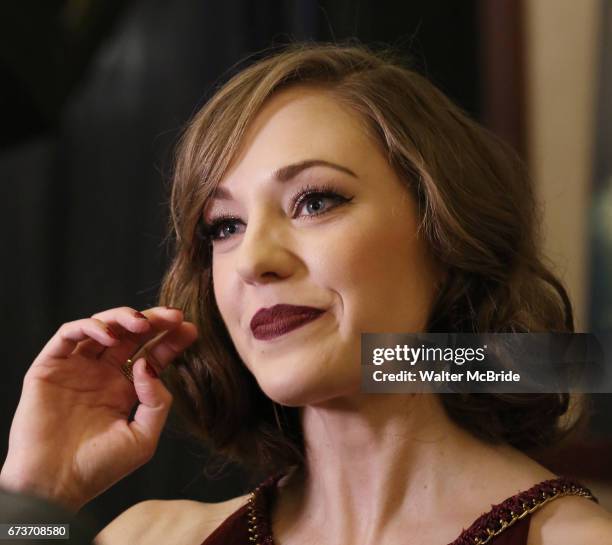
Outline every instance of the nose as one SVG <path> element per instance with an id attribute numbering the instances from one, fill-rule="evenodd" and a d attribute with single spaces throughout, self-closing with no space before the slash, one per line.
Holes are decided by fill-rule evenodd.
<path id="1" fill-rule="evenodd" d="M 286 278 L 292 274 L 295 269 L 297 257 L 291 251 L 292 244 L 289 225 L 285 224 L 287 220 L 273 216 L 270 212 L 261 213 L 256 217 L 250 217 L 238 249 L 236 267 L 238 273 L 246 284 L 259 284 Z"/>

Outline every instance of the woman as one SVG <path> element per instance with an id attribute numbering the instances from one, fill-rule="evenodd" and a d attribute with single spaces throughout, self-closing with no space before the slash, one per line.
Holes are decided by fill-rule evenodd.
<path id="1" fill-rule="evenodd" d="M 29 369 L 11 432 L 9 453 L 1 474 L 5 486 L 53 498 L 75 510 L 152 457 L 172 399 L 193 432 L 226 456 L 271 476 L 254 494 L 212 505 L 183 500 L 143 502 L 126 511 L 98 535 L 99 543 L 267 544 L 408 543 L 576 544 L 612 542 L 612 521 L 585 487 L 554 475 L 524 453 L 557 438 L 562 418 L 568 416 L 568 395 L 365 395 L 360 392 L 359 346 L 361 332 L 476 331 L 573 331 L 571 305 L 561 284 L 542 262 L 536 246 L 537 211 L 528 177 L 509 148 L 467 117 L 427 81 L 383 53 L 375 54 L 360 46 L 294 45 L 245 69 L 223 86 L 193 119 L 181 143 L 173 185 L 172 220 L 177 252 L 163 284 L 161 301 L 181 308 L 157 307 L 140 313 L 128 308 L 113 309 L 62 326 Z M 146 356 L 133 363 L 133 386 L 125 361 L 146 342 Z M 140 402 L 132 423 L 127 419 L 134 402 Z M 157 376 L 162 370 L 170 391 Z"/>

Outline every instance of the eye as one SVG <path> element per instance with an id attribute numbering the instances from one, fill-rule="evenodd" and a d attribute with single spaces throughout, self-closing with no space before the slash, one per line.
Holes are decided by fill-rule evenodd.
<path id="1" fill-rule="evenodd" d="M 316 216 L 324 213 L 338 205 L 351 200 L 340 195 L 329 187 L 325 186 L 320 188 L 308 187 L 304 190 L 300 192 L 294 200 L 293 209 L 293 217 L 296 217 L 298 211 L 303 207 L 307 213 L 306 216 Z"/>
<path id="2" fill-rule="evenodd" d="M 205 237 L 211 241 L 222 240 L 226 240 L 238 232 L 238 224 L 243 222 L 239 218 L 229 215 L 225 215 L 217 218 L 208 224 L 204 224 L 204 231 Z"/>
<path id="3" fill-rule="evenodd" d="M 292 200 L 292 204 L 291 209 L 293 218 L 298 217 L 298 212 L 303 208 L 307 211 L 305 214 L 299 216 L 308 218 L 320 215 L 342 204 L 353 200 L 339 194 L 329 186 L 316 187 L 308 186 L 299 192 Z M 203 223 L 203 237 L 212 242 L 216 241 L 229 240 L 233 235 L 243 232 L 245 225 L 243 221 L 237 217 L 229 215 L 222 215 L 208 223 Z"/>

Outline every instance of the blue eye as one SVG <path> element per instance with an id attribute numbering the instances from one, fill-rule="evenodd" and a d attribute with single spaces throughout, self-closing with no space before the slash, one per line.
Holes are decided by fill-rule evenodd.
<path id="1" fill-rule="evenodd" d="M 310 212 L 309 216 L 314 216 L 323 213 L 331 207 L 325 208 L 324 201 L 330 201 L 337 204 L 346 201 L 347 199 L 331 191 L 320 192 L 316 191 L 312 192 L 302 193 L 294 206 L 294 210 L 299 210 L 304 205 L 306 210 Z M 333 208 L 336 205 L 332 205 Z"/>
<path id="2" fill-rule="evenodd" d="M 229 215 L 225 215 L 219 217 L 210 223 L 205 225 L 205 237 L 212 241 L 228 239 L 237 232 L 237 224 L 241 222 L 239 218 Z"/>
<path id="3" fill-rule="evenodd" d="M 309 212 L 303 216 L 307 218 L 320 215 L 325 213 L 339 205 L 352 200 L 352 198 L 347 198 L 337 193 L 328 186 L 317 188 L 308 185 L 304 190 L 300 191 L 292 200 L 292 204 L 291 209 L 293 218 L 299 217 L 297 213 L 305 203 L 305 209 Z M 238 233 L 239 223 L 244 226 L 244 222 L 239 218 L 231 215 L 222 215 L 212 221 L 208 224 L 204 224 L 204 236 L 211 241 L 219 241 L 226 240 Z M 330 201 L 333 203 L 330 207 L 322 204 L 326 201 Z"/>

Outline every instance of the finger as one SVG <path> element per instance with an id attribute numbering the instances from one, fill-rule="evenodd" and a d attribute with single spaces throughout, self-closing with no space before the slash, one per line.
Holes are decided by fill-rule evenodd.
<path id="1" fill-rule="evenodd" d="M 115 323 L 119 324 L 129 331 L 136 332 L 141 332 L 146 331 L 149 327 L 147 315 L 133 308 L 127 306 L 123 306 L 99 312 L 91 316 L 107 323 Z"/>
<path id="2" fill-rule="evenodd" d="M 139 351 L 140 347 L 156 337 L 161 333 L 174 329 L 182 323 L 183 315 L 180 310 L 163 307 L 156 307 L 142 312 L 146 317 L 147 328 L 140 332 L 129 330 L 130 326 L 135 329 L 134 323 L 129 321 L 133 316 L 122 314 L 115 316 L 117 322 L 112 322 L 114 328 L 124 327 L 120 336 L 122 342 L 111 347 L 107 347 L 102 354 L 97 357 L 101 360 L 106 361 L 116 367 L 121 365 Z M 107 312 L 97 315 L 113 321 L 113 315 Z"/>
<path id="3" fill-rule="evenodd" d="M 71 354 L 79 342 L 91 338 L 103 345 L 108 347 L 117 345 L 119 341 L 117 334 L 112 330 L 103 322 L 92 318 L 63 323 L 57 331 L 51 338 L 41 351 L 37 360 L 50 357 L 61 358 L 66 358 Z"/>
<path id="4" fill-rule="evenodd" d="M 94 314 L 92 317 L 101 321 L 109 325 L 122 341 L 129 343 L 134 346 L 139 343 L 138 338 L 139 334 L 150 330 L 150 325 L 145 315 L 130 307 L 118 307 Z M 88 357 L 98 357 L 105 351 L 91 342 L 86 341 L 77 346 L 74 353 Z"/>
<path id="5" fill-rule="evenodd" d="M 78 343 L 78 344 L 72 354 L 78 354 L 91 359 L 98 359 L 101 354 L 103 354 L 107 347 L 92 339 L 88 339 Z"/>
<path id="6" fill-rule="evenodd" d="M 172 401 L 172 396 L 163 383 L 149 365 L 147 370 L 147 361 L 143 358 L 139 358 L 133 366 L 134 386 L 139 402 L 133 420 L 129 425 L 132 430 L 139 438 L 141 443 L 148 446 L 151 456 L 157 445 L 159 437 L 165 424 Z"/>
<path id="7" fill-rule="evenodd" d="M 159 374 L 177 357 L 198 338 L 198 332 L 196 327 L 193 323 L 187 322 L 183 322 L 180 326 L 173 330 L 168 332 L 161 340 L 152 346 L 146 348 L 146 358 L 150 365 L 152 365 Z"/>

